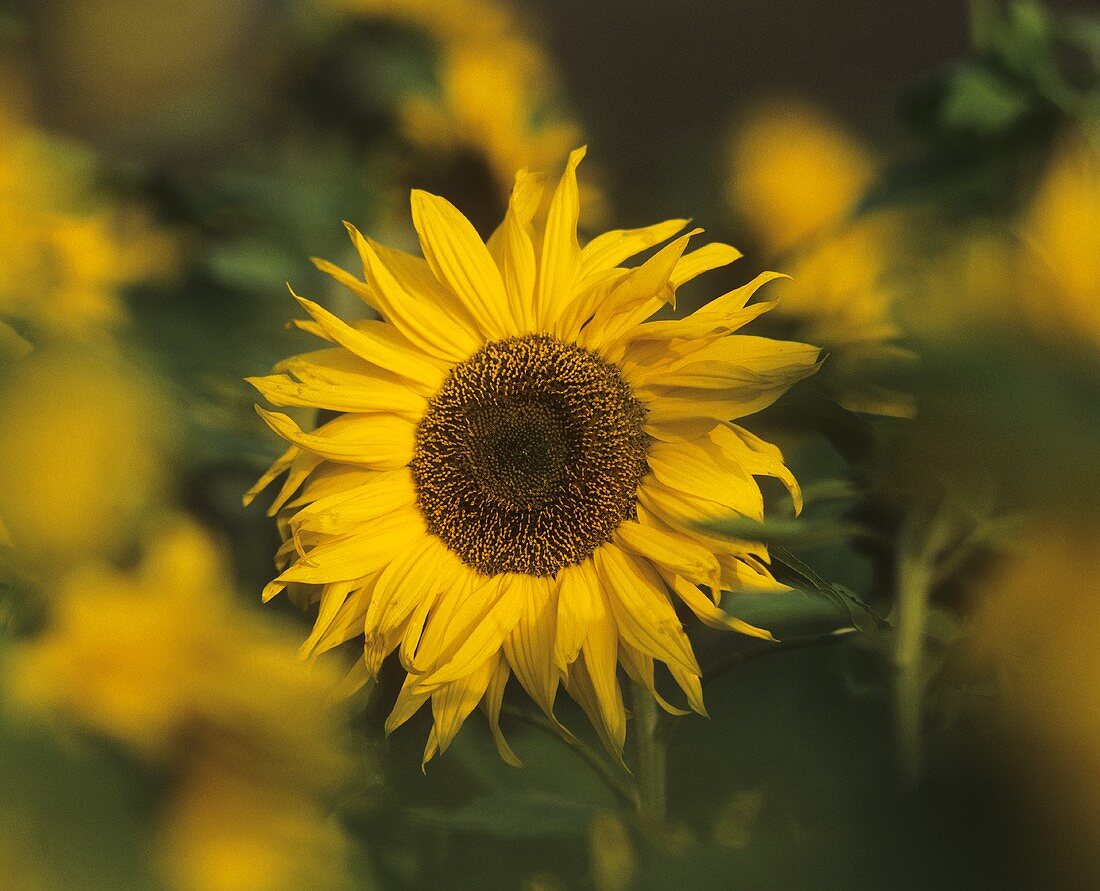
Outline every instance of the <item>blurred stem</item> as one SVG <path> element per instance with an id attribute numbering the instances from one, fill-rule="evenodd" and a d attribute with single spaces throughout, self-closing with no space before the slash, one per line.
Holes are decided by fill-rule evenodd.
<path id="1" fill-rule="evenodd" d="M 597 753 L 580 741 L 571 743 L 564 739 L 554 724 L 539 715 L 504 704 L 502 713 L 543 731 L 569 746 L 608 788 L 623 807 L 633 809 L 638 807 L 637 796 L 627 785 L 620 780 L 613 770 Z"/>
<path id="2" fill-rule="evenodd" d="M 659 717 L 658 706 L 653 696 L 644 686 L 631 682 L 631 697 L 635 728 L 634 739 L 639 812 L 643 819 L 652 829 L 664 825 L 666 802 L 666 746 L 659 731 Z"/>
<path id="3" fill-rule="evenodd" d="M 897 562 L 897 599 L 893 656 L 894 670 L 894 714 L 895 732 L 901 764 L 907 781 L 913 784 L 920 776 L 922 757 L 922 705 L 925 683 L 925 640 L 931 592 L 936 579 L 938 559 L 951 538 L 954 525 L 944 510 L 938 509 L 930 513 L 918 512 L 907 520 L 900 533 Z"/>

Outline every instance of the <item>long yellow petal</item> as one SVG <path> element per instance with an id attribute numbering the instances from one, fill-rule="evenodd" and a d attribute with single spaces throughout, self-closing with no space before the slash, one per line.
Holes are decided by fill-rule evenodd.
<path id="1" fill-rule="evenodd" d="M 412 190 L 412 215 L 426 261 L 438 280 L 448 286 L 475 321 L 486 339 L 499 339 L 515 332 L 517 325 L 512 316 L 501 275 L 488 250 L 467 218 L 445 199 L 420 190 Z M 442 734 L 439 742 L 443 749 Z"/>
<path id="2" fill-rule="evenodd" d="M 710 627 L 720 630 L 727 630 L 770 641 L 776 640 L 769 631 L 754 626 L 723 611 L 692 582 L 674 573 L 669 573 L 665 576 L 676 595 L 685 603 L 700 620 Z"/>
<path id="3" fill-rule="evenodd" d="M 277 581 L 284 584 L 294 582 L 310 584 L 323 584 L 364 578 L 386 565 L 412 541 L 418 540 L 426 532 L 422 519 L 417 511 L 407 509 L 389 514 L 365 524 L 356 534 L 318 545 L 279 576 Z"/>
<path id="4" fill-rule="evenodd" d="M 294 294 L 297 300 L 316 323 L 331 340 L 367 361 L 407 378 L 417 384 L 422 394 L 434 393 L 446 378 L 446 370 L 412 346 L 399 343 L 396 338 L 396 330 L 382 323 L 354 328 L 313 302 Z"/>
<path id="5" fill-rule="evenodd" d="M 613 705 L 609 714 L 605 713 L 597 697 L 586 663 L 586 658 L 582 652 L 581 656 L 572 666 L 566 688 L 571 697 L 581 706 L 596 730 L 601 741 L 607 750 L 624 770 L 630 772 L 623 759 L 626 729 L 626 718 L 621 695 L 613 670 L 611 677 L 615 687 L 617 704 Z"/>
<path id="6" fill-rule="evenodd" d="M 256 407 L 257 412 L 274 432 L 282 438 L 319 457 L 335 462 L 360 465 L 380 470 L 393 469 L 405 466 L 412 460 L 416 427 L 409 419 L 386 413 L 341 415 L 311 433 L 304 432 L 289 416 Z"/>
<path id="7" fill-rule="evenodd" d="M 420 682 L 426 687 L 434 687 L 463 677 L 499 649 L 519 619 L 524 603 L 524 589 L 511 574 L 491 578 L 460 606 L 448 631 L 447 639 L 437 659 L 437 666 Z"/>
<path id="8" fill-rule="evenodd" d="M 732 246 L 718 242 L 711 242 L 696 250 L 681 257 L 669 278 L 674 289 L 706 272 L 731 264 L 742 256 L 741 252 Z"/>
<path id="9" fill-rule="evenodd" d="M 446 685 L 432 694 L 432 708 L 438 748 L 440 755 L 446 751 L 465 720 L 484 696 L 495 669 L 495 660 L 491 657 L 466 677 Z"/>
<path id="10" fill-rule="evenodd" d="M 426 399 L 412 390 L 406 383 L 376 378 L 360 378 L 354 383 L 350 382 L 339 386 L 302 383 L 294 380 L 286 374 L 245 378 L 269 403 L 279 406 L 311 407 L 341 412 L 389 412 L 405 415 L 417 420 L 422 416 L 427 406 Z"/>
<path id="11" fill-rule="evenodd" d="M 668 597 L 664 583 L 646 563 L 625 553 L 613 543 L 606 543 L 594 552 L 596 566 L 604 585 L 622 639 L 641 652 L 695 673 L 701 673 L 689 642 Z"/>
<path id="12" fill-rule="evenodd" d="M 500 271 L 516 328 L 515 333 L 522 334 L 532 332 L 535 326 L 534 291 L 537 274 L 537 266 L 531 226 L 531 222 L 542 193 L 541 183 L 537 177 L 522 171 L 516 176 L 516 181 L 504 220 L 490 241 L 489 246 Z"/>
<path id="13" fill-rule="evenodd" d="M 753 476 L 771 476 L 780 480 L 791 495 L 796 515 L 802 512 L 803 502 L 800 486 L 790 469 L 786 466 L 782 453 L 778 447 L 761 439 L 743 428 L 732 424 L 725 424 L 711 431 L 708 438 L 729 458 L 740 463 Z"/>
<path id="14" fill-rule="evenodd" d="M 514 582 L 525 589 L 524 605 L 518 621 L 503 642 L 503 651 L 514 674 L 531 697 L 548 716 L 552 716 L 554 700 L 559 680 L 559 673 L 553 659 L 557 603 L 557 592 L 549 579 L 522 577 Z"/>
<path id="15" fill-rule="evenodd" d="M 483 701 L 490 727 L 491 734 L 501 759 L 511 766 L 518 768 L 524 766 L 503 735 L 499 722 L 504 692 L 511 672 L 503 655 L 499 654 L 492 659 L 494 670 Z"/>
<path id="16" fill-rule="evenodd" d="M 686 219 L 672 219 L 646 227 L 631 229 L 611 230 L 593 238 L 581 251 L 581 277 L 586 278 L 594 273 L 619 266 L 626 260 L 674 236 L 685 228 L 690 221 Z"/>
<path id="17" fill-rule="evenodd" d="M 653 658 L 635 649 L 624 641 L 619 647 L 619 660 L 628 676 L 634 683 L 644 687 L 664 711 L 675 716 L 683 716 L 689 713 L 685 710 L 677 707 L 668 702 L 656 687 L 655 679 L 654 662 Z"/>
<path id="18" fill-rule="evenodd" d="M 409 341 L 430 355 L 452 362 L 462 361 L 478 349 L 484 341 L 456 311 L 448 312 L 448 306 L 438 306 L 416 298 L 397 278 L 380 257 L 374 246 L 353 227 L 349 227 L 353 241 L 362 260 L 372 306 Z"/>
<path id="19" fill-rule="evenodd" d="M 758 486 L 752 476 L 740 465 L 725 458 L 717 447 L 705 440 L 690 442 L 655 442 L 651 446 L 647 460 L 655 478 L 669 488 L 723 507 L 726 511 L 758 520 L 763 520 L 763 500 Z"/>
<path id="20" fill-rule="evenodd" d="M 557 576 L 558 595 L 554 653 L 556 665 L 563 675 L 567 673 L 569 665 L 575 661 L 586 638 L 592 621 L 594 607 L 593 602 L 599 582 L 594 573 L 591 562 L 587 560 L 579 564 L 562 569 Z"/>
<path id="21" fill-rule="evenodd" d="M 679 573 L 715 589 L 720 585 L 720 568 L 717 558 L 697 542 L 656 526 L 641 509 L 638 522 L 630 521 L 623 522 L 615 532 L 614 540 L 619 545 L 659 567 Z"/>
<path id="22" fill-rule="evenodd" d="M 576 174 L 577 167 L 586 154 L 586 148 L 582 147 L 572 152 L 548 210 L 535 293 L 536 325 L 548 328 L 564 307 L 572 292 L 573 285 L 580 270 L 581 251 L 577 237 L 577 229 L 580 205 Z"/>

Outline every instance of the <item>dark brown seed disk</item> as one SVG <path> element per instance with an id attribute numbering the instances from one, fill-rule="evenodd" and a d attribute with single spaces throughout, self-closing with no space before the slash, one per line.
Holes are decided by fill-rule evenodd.
<path id="1" fill-rule="evenodd" d="M 430 531 L 439 536 L 464 562 L 486 575 L 511 572 L 550 577 L 563 567 L 584 561 L 623 521 L 636 515 L 636 490 L 645 471 L 648 440 L 643 428 L 645 412 L 616 368 L 592 352 L 545 335 L 529 335 L 491 343 L 452 370 L 418 426 L 412 470 L 420 507 Z"/>

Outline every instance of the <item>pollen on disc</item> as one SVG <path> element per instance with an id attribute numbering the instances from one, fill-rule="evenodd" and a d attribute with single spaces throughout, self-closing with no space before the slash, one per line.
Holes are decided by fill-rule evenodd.
<path id="1" fill-rule="evenodd" d="M 646 470 L 648 438 L 643 429 L 645 411 L 615 367 L 590 351 L 542 334 L 493 342 L 454 369 L 432 401 L 417 430 L 415 455 L 411 465 L 420 508 L 429 526 L 464 562 L 487 575 L 510 571 L 545 577 L 586 559 L 625 520 L 635 516 L 637 487 Z"/>

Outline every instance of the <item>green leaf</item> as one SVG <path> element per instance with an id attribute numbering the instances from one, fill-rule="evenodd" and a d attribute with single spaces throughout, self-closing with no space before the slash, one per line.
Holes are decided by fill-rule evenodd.
<path id="1" fill-rule="evenodd" d="M 1026 92 L 999 77 L 985 67 L 970 66 L 962 69 L 950 82 L 940 110 L 942 121 L 950 130 L 960 130 L 984 136 L 999 135 L 1009 130 L 1029 111 L 1030 97 Z"/>
<path id="2" fill-rule="evenodd" d="M 776 547 L 772 549 L 773 561 L 778 565 L 776 575 L 780 580 L 797 586 L 806 591 L 817 595 L 841 608 L 850 620 L 852 625 L 863 632 L 880 632 L 889 627 L 888 621 L 870 605 L 858 597 L 853 592 L 841 585 L 823 580 L 809 566 L 785 549 Z"/>

